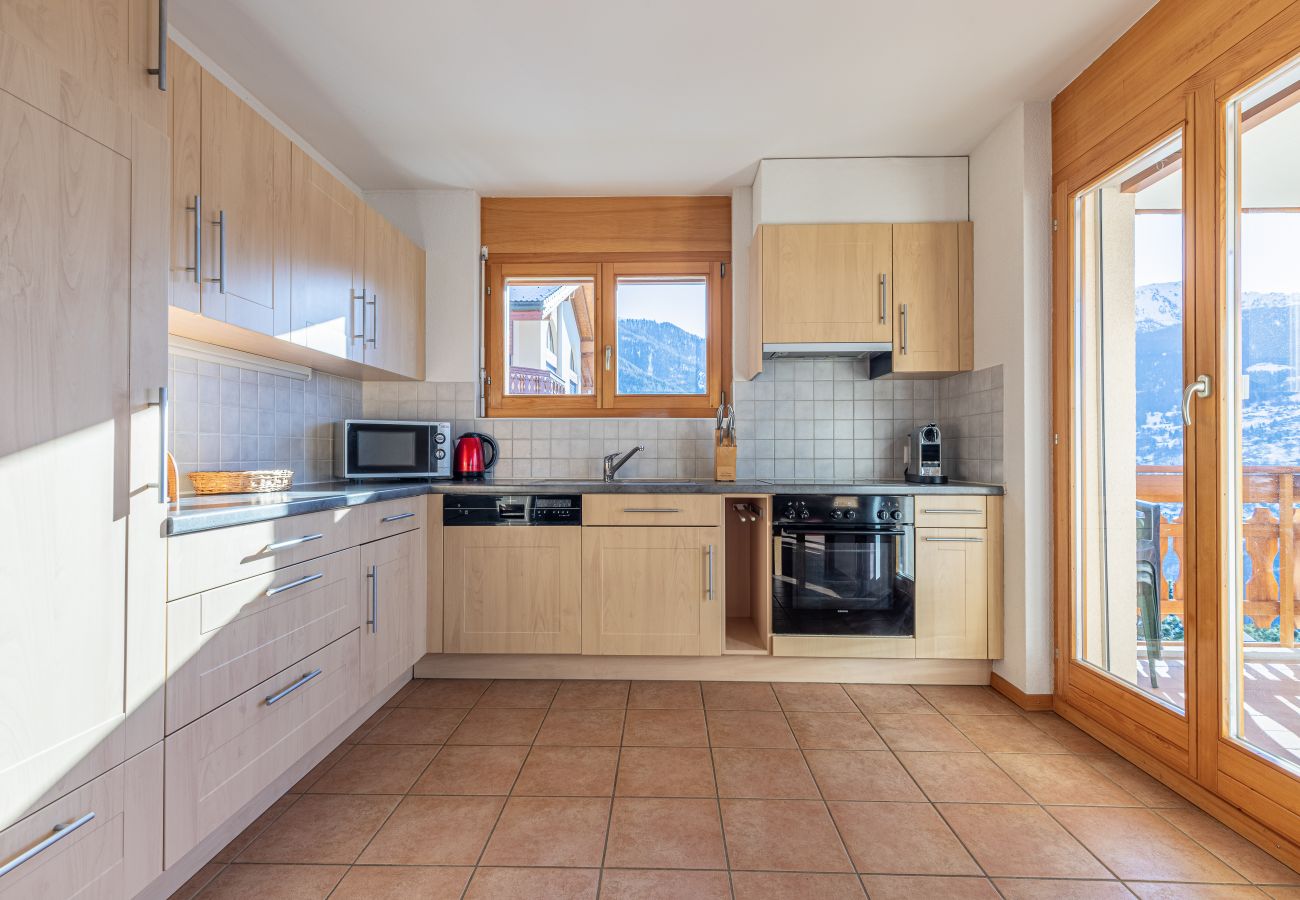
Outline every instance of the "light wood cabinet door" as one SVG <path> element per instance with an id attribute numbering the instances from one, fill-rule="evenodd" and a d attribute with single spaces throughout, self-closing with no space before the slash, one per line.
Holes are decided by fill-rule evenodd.
<path id="1" fill-rule="evenodd" d="M 895 329 L 892 365 L 894 372 L 912 374 L 941 374 L 969 370 L 973 365 L 972 244 L 972 225 L 967 222 L 899 224 L 893 226 Z"/>
<path id="2" fill-rule="evenodd" d="M 205 316 L 265 334 L 281 335 L 288 326 L 288 195 L 290 168 L 290 142 L 284 135 L 206 70 L 202 75 L 201 100 L 201 191 L 203 199 L 204 286 L 201 309 Z"/>
<path id="3" fill-rule="evenodd" d="M 201 312 L 204 285 L 202 279 L 208 275 L 208 269 L 199 265 L 202 260 L 202 250 L 210 228 L 202 214 L 202 172 L 200 164 L 202 147 L 202 99 L 203 71 L 196 60 L 174 43 L 169 43 L 169 125 L 171 140 L 171 233 L 170 304 L 197 313 Z"/>
<path id="4" fill-rule="evenodd" d="M 339 357 L 360 361 L 364 358 L 363 307 L 363 261 L 365 205 L 342 183 L 295 145 L 292 149 L 291 321 L 293 342 Z"/>
<path id="5" fill-rule="evenodd" d="M 584 654 L 625 655 L 720 655 L 724 615 L 723 563 L 720 528 L 712 527 L 584 527 L 582 536 L 583 576 L 583 605 L 582 650 Z"/>
<path id="6" fill-rule="evenodd" d="M 756 242 L 761 240 L 763 343 L 810 343 L 887 342 L 891 339 L 893 315 L 890 294 L 893 231 L 889 224 L 798 224 L 761 226 Z"/>
<path id="7" fill-rule="evenodd" d="M 577 653 L 581 650 L 582 608 L 581 558 L 582 528 L 565 526 L 523 527 L 460 526 L 444 528 L 444 651 L 450 653 Z"/>
<path id="8" fill-rule="evenodd" d="M 149 70 L 159 68 L 159 44 L 158 40 L 161 6 L 168 0 L 128 0 L 128 42 L 129 60 L 128 87 L 131 93 L 133 114 L 156 130 L 166 133 L 168 126 L 169 93 L 171 89 L 170 55 L 167 58 L 167 91 L 161 89 L 158 74 L 152 74 Z M 169 41 L 168 50 L 172 47 Z"/>
<path id="9" fill-rule="evenodd" d="M 364 362 L 377 368 L 414 378 L 423 376 L 424 323 L 424 253 L 378 212 L 366 205 L 364 209 L 365 228 L 364 251 L 365 287 Z"/>
<path id="10" fill-rule="evenodd" d="M 426 572 L 424 534 L 418 529 L 360 546 L 361 586 L 363 609 L 360 636 L 361 686 L 363 700 L 371 698 L 414 664 L 425 626 L 422 613 Z"/>
<path id="11" fill-rule="evenodd" d="M 443 603 L 444 538 L 443 517 L 444 500 L 441 494 L 429 495 L 426 522 L 426 594 L 426 640 L 423 648 L 417 648 L 420 652 L 417 656 L 426 653 L 442 653 L 444 620 Z"/>
<path id="12" fill-rule="evenodd" d="M 100 96 L 129 112 L 131 108 L 130 33 L 130 0 L 0 0 L 0 34 L 5 40 L 11 39 L 40 61 L 67 73 Z"/>
<path id="13" fill-rule="evenodd" d="M 916 583 L 916 658 L 959 658 L 982 659 L 989 657 L 989 552 L 987 529 L 933 528 L 917 528 L 915 561 Z"/>

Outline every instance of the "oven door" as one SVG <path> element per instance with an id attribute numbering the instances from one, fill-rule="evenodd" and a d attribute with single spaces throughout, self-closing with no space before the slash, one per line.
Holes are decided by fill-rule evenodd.
<path id="1" fill-rule="evenodd" d="M 774 528 L 773 579 L 773 632 L 779 634 L 852 636 L 913 636 L 915 615 L 914 536 L 913 526 L 843 527 L 784 525 Z"/>
<path id="2" fill-rule="evenodd" d="M 432 474 L 430 453 L 431 431 L 428 425 L 415 423 L 349 422 L 347 428 L 347 478 L 396 478 L 425 477 Z"/>

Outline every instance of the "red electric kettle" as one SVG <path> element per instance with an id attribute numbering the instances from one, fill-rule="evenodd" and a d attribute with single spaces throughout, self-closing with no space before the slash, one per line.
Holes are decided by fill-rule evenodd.
<path id="1" fill-rule="evenodd" d="M 483 478 L 488 471 L 496 464 L 499 454 L 498 443 L 489 435 L 471 432 L 461 435 L 456 444 L 454 454 L 454 474 L 456 478 L 463 479 Z M 485 459 L 484 444 L 490 451 L 490 455 Z"/>

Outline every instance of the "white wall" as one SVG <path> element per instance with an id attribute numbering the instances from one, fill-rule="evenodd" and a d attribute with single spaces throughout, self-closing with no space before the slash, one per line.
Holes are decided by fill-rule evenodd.
<path id="1" fill-rule="evenodd" d="M 418 191 L 385 191 L 366 193 L 365 199 L 426 251 L 426 380 L 442 382 L 477 382 L 481 333 L 479 293 L 480 197 L 473 190 L 422 190 Z"/>
<path id="2" fill-rule="evenodd" d="M 762 159 L 753 187 L 753 226 L 771 223 L 964 221 L 969 217 L 969 163 L 966 157 L 866 157 L 862 158 Z"/>
<path id="3" fill-rule="evenodd" d="M 1002 364 L 1004 384 L 1005 546 L 1005 658 L 993 667 L 998 674 L 1029 694 L 1044 694 L 1052 691 L 1050 429 L 1050 243 L 1050 106 L 1046 102 L 1018 105 L 976 148 L 970 157 L 970 209 L 974 227 L 975 369 Z"/>
<path id="4" fill-rule="evenodd" d="M 753 236 L 754 224 L 752 205 L 753 190 L 747 186 L 732 189 L 732 244 L 731 253 L 732 265 L 729 280 L 732 293 L 733 312 L 732 327 L 733 349 L 733 369 L 736 378 L 741 378 L 742 361 L 749 345 L 751 324 L 748 311 L 749 271 L 749 251 Z"/>

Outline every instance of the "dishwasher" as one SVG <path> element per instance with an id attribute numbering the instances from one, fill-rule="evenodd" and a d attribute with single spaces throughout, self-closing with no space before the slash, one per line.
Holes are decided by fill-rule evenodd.
<path id="1" fill-rule="evenodd" d="M 443 525 L 448 526 L 581 526 L 582 495 L 562 494 L 532 495 L 520 494 L 506 494 L 500 495 L 472 493 L 461 494 L 451 493 L 444 496 Z"/>

